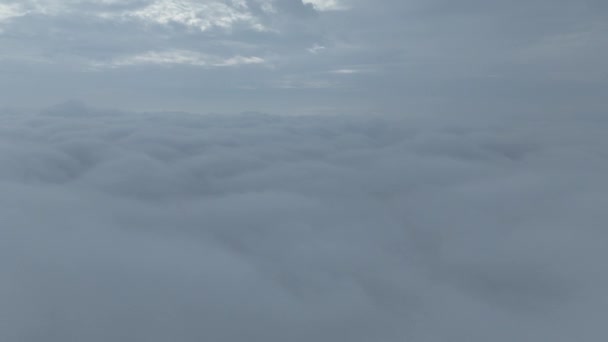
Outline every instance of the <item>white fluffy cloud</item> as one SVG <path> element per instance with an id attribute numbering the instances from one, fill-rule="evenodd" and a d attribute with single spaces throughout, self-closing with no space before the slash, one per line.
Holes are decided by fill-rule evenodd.
<path id="1" fill-rule="evenodd" d="M 211 28 L 216 27 L 228 29 L 234 25 L 240 23 L 244 23 L 256 30 L 265 30 L 264 26 L 249 12 L 245 3 L 227 3 L 220 1 L 211 1 L 203 2 L 199 1 L 177 0 L 163 0 L 151 2 L 148 6 L 132 11 L 122 13 L 123 16 L 132 17 L 146 21 L 155 22 L 161 24 L 178 23 L 183 25 L 193 27 L 205 31 Z"/>
<path id="2" fill-rule="evenodd" d="M 35 113 L 3 112 L 0 119 L 0 339 L 7 341 L 328 341 L 597 341 L 605 337 L 607 269 L 605 265 L 608 193 L 605 119 L 553 117 L 436 121 L 432 118 L 284 117 L 251 113 L 233 116 L 203 116 L 171 113 L 143 114 L 96 110 L 72 103 Z"/>
<path id="3" fill-rule="evenodd" d="M 0 23 L 9 19 L 25 15 L 27 13 L 20 9 L 16 4 L 1 4 L 0 2 Z"/>

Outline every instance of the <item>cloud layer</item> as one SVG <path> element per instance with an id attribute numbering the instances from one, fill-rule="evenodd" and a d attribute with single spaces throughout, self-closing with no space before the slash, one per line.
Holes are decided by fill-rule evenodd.
<path id="1" fill-rule="evenodd" d="M 605 118 L 592 117 L 528 117 L 457 119 L 325 116 L 288 117 L 249 113 L 232 116 L 203 116 L 175 113 L 133 113 L 95 109 L 71 102 L 33 114 L 6 110 L 0 116 L 0 303 L 0 340 L 13 341 L 322 341 L 597 341 L 605 337 L 607 269 L 605 265 L 608 192 Z"/>

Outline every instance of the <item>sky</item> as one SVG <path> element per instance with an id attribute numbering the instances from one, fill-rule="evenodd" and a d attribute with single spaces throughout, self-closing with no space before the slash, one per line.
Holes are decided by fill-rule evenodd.
<path id="1" fill-rule="evenodd" d="M 209 113 L 257 111 L 286 115 L 286 107 L 292 114 L 403 112 L 417 113 L 502 111 L 535 112 L 543 110 L 599 112 L 606 109 L 603 97 L 607 90 L 608 50 L 607 5 L 601 0 L 464 1 L 428 0 L 115 0 L 1 0 L 0 8 L 0 103 L 14 107 L 44 107 L 70 100 L 79 100 L 93 105 L 136 110 L 178 110 Z"/>
<path id="2" fill-rule="evenodd" d="M 608 120 L 606 100 L 608 60 L 608 6 L 606 1 L 356 0 L 20 0 L 0 0 L 0 341 L 14 342 L 311 342 L 572 342 L 608 341 L 608 229 Z"/>

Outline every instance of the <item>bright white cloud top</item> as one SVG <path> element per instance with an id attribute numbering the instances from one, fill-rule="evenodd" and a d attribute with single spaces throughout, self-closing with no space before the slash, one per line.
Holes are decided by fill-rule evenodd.
<path id="1" fill-rule="evenodd" d="M 208 116 L 162 113 L 141 114 L 97 110 L 71 103 L 33 114 L 4 111 L 0 118 L 0 302 L 0 339 L 7 341 L 287 341 L 498 341 L 595 341 L 605 335 L 607 270 L 606 259 L 608 189 L 605 119 L 554 117 L 437 121 L 432 118 L 412 118 L 328 116 L 284 117 L 252 113 L 234 116 Z"/>

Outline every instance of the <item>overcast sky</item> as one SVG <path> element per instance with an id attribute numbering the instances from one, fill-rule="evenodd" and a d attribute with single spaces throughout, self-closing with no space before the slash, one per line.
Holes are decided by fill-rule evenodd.
<path id="1" fill-rule="evenodd" d="M 411 112 L 472 111 L 494 110 L 528 112 L 550 109 L 557 111 L 599 111 L 607 109 L 603 99 L 608 83 L 608 6 L 603 0 L 450 1 L 444 0 L 70 0 L 0 0 L 0 102 L 6 106 L 42 107 L 72 99 L 84 101 L 91 104 L 140 110 L 165 109 L 204 112 L 237 112 L 254 110 L 280 114 L 288 105 L 293 113 L 407 111 Z"/>

